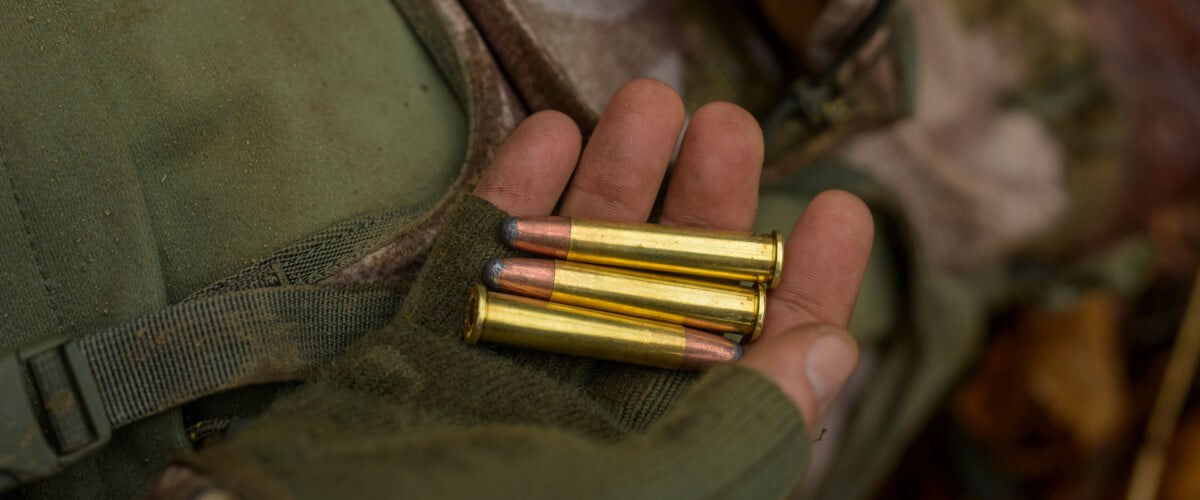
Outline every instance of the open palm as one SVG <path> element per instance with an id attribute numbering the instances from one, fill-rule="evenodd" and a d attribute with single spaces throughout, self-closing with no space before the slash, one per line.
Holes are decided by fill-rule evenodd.
<path id="1" fill-rule="evenodd" d="M 643 79 L 627 83 L 612 98 L 581 155 L 581 134 L 571 118 L 554 111 L 539 112 L 526 119 L 507 140 L 477 186 L 476 194 L 515 216 L 548 215 L 559 205 L 558 215 L 617 221 L 639 222 L 648 220 L 684 122 L 684 107 L 678 94 L 661 82 Z M 829 191 L 815 197 L 795 226 L 787 242 L 782 283 L 769 294 L 763 340 L 749 347 L 742 363 L 770 378 L 795 402 L 811 426 L 857 365 L 856 344 L 846 332 L 871 247 L 873 231 L 871 213 L 859 199 L 846 192 Z M 764 143 L 758 124 L 750 114 L 734 104 L 716 102 L 696 110 L 683 139 L 658 221 L 663 224 L 750 231 L 756 212 Z"/>

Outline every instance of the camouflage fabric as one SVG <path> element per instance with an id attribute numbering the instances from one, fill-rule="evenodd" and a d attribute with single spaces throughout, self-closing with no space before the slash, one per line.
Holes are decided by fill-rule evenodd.
<path id="1" fill-rule="evenodd" d="M 798 67 L 805 68 L 790 86 L 788 93 L 769 115 L 763 116 L 767 145 L 767 163 L 763 179 L 768 184 L 828 153 L 855 134 L 884 127 L 911 113 L 916 83 L 913 23 L 907 8 L 892 1 L 844 0 L 825 2 L 811 23 L 797 22 L 791 15 L 796 7 L 787 2 L 764 0 L 762 4 L 772 25 L 788 45 Z"/>
<path id="2" fill-rule="evenodd" d="M 1065 246 L 1097 236 L 1115 205 L 1111 202 L 1119 190 L 1118 152 L 1121 123 L 1087 42 L 1078 8 L 1041 2 L 1004 2 L 1004 6 L 941 0 L 907 0 L 915 28 L 917 53 L 917 98 L 911 116 L 884 130 L 856 135 L 834 154 L 871 173 L 895 192 L 917 231 L 919 251 L 932 265 L 949 270 L 974 270 L 996 264 L 1017 251 Z"/>
<path id="3" fill-rule="evenodd" d="M 852 164 L 872 173 L 896 193 L 913 222 L 921 252 L 932 264 L 949 269 L 969 269 L 998 259 L 1007 251 L 1045 230 L 1065 211 L 1067 201 L 1062 184 L 1062 150 L 1041 121 L 1028 111 L 1004 106 L 999 97 L 1015 90 L 1019 73 L 1013 51 L 1004 51 L 986 38 L 966 31 L 949 4 L 940 0 L 913 0 L 906 3 L 912 8 L 919 55 L 917 65 L 918 87 L 913 116 L 886 130 L 855 136 L 838 152 Z"/>
<path id="4" fill-rule="evenodd" d="M 762 111 L 771 105 L 787 80 L 770 44 L 743 8 L 731 4 L 671 1 L 621 0 L 598 2 L 573 2 L 558 0 L 518 0 L 484 1 L 467 0 L 463 2 L 496 52 L 500 62 L 532 110 L 558 109 L 568 113 L 589 131 L 609 97 L 624 81 L 643 76 L 659 79 L 679 90 L 690 110 L 712 100 L 727 100 L 741 103 L 749 109 Z"/>

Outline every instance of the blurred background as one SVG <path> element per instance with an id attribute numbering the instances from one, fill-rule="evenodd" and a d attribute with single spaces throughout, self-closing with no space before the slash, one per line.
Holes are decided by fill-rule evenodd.
<path id="1" fill-rule="evenodd" d="M 852 329 L 863 347 L 863 365 L 813 437 L 814 458 L 801 496 L 828 498 L 1200 498 L 1200 406 L 1192 381 L 1200 340 L 1200 300 L 1189 301 L 1200 264 L 1200 4 L 1192 0 L 761 0 L 753 2 L 462 0 L 464 6 L 527 107 L 564 109 L 589 130 L 613 89 L 634 76 L 658 77 L 680 90 L 691 110 L 711 100 L 735 101 L 755 113 L 765 126 L 768 154 L 759 228 L 788 227 L 813 194 L 827 188 L 849 189 L 868 201 L 877 215 L 878 241 Z"/>
<path id="2" fill-rule="evenodd" d="M 1200 41 L 1200 3 L 1170 0 L 1115 1 L 1097 0 L 1076 2 L 950 2 L 963 23 L 1025 60 L 1018 73 L 1025 82 L 1021 103 L 1043 121 L 1059 151 L 1063 213 L 1050 219 L 1046 230 L 1002 254 L 1005 273 L 1030 282 L 989 311 L 985 343 L 880 490 L 880 498 L 1020 498 L 1200 498 L 1200 411 L 1193 382 L 1200 323 L 1200 301 L 1191 299 L 1200 256 Z M 1146 246 L 1147 261 L 1116 257 L 1120 243 Z M 1091 278 L 1061 279 L 1062 274 L 1081 271 Z"/>

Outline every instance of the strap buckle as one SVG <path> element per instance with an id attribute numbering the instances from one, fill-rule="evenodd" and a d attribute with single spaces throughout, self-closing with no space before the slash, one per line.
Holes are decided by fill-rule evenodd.
<path id="1" fill-rule="evenodd" d="M 86 358 L 76 343 L 59 338 L 33 346 L 0 353 L 0 451 L 0 493 L 19 484 L 51 475 L 109 441 L 112 429 L 105 412 L 98 388 Z"/>

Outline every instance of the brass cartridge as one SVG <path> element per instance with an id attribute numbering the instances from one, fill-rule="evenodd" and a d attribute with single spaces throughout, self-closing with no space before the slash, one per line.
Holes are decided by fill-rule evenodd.
<path id="1" fill-rule="evenodd" d="M 568 304 L 682 325 L 712 332 L 728 332 L 742 334 L 744 344 L 756 341 L 761 334 L 766 302 L 765 285 L 758 283 L 752 288 L 731 284 L 560 260 L 525 258 L 494 259 L 484 271 L 484 280 L 492 289 Z"/>
<path id="2" fill-rule="evenodd" d="M 713 278 L 767 283 L 769 288 L 777 286 L 783 267 L 784 241 L 779 231 L 766 235 L 693 228 L 683 228 L 641 223 L 621 223 L 552 216 L 542 217 L 515 217 L 505 223 L 501 237 L 514 248 L 567 260 L 622 267 Z"/>
<path id="3" fill-rule="evenodd" d="M 682 326 L 637 318 L 502 293 L 490 292 L 481 284 L 474 289 L 466 323 L 465 341 L 469 344 L 484 342 L 669 369 L 698 370 L 715 364 L 735 361 L 741 357 L 741 347 L 728 339 Z"/>

